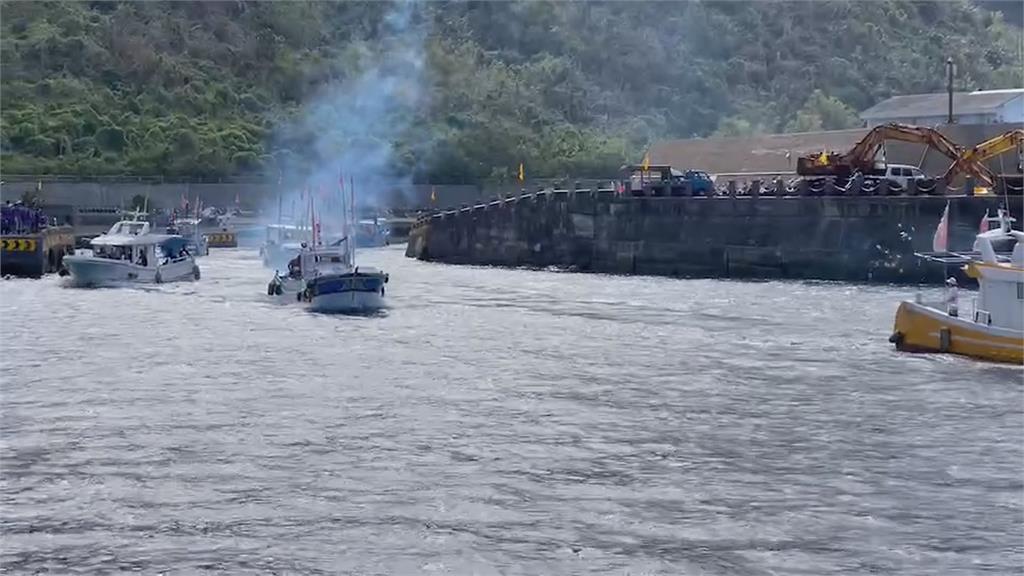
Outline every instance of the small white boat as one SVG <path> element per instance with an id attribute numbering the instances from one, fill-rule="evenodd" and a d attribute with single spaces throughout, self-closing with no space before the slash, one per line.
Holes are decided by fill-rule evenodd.
<path id="1" fill-rule="evenodd" d="M 288 301 L 294 301 L 306 304 L 310 310 L 321 312 L 372 312 L 385 307 L 385 286 L 389 279 L 386 273 L 371 267 L 352 267 L 350 253 L 346 247 L 348 239 L 342 239 L 336 246 L 327 247 L 305 248 L 288 264 L 288 274 L 284 276 L 276 272 L 267 289 L 269 295 Z"/>
<path id="2" fill-rule="evenodd" d="M 148 222 L 137 219 L 115 223 L 106 234 L 94 238 L 90 243 L 91 253 L 65 256 L 63 260 L 74 286 L 112 286 L 135 283 L 158 283 L 200 279 L 200 271 L 193 256 L 187 249 L 188 240 L 178 235 L 152 234 Z"/>

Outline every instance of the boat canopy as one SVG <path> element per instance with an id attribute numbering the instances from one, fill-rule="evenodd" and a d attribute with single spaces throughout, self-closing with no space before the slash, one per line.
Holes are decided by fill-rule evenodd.
<path id="1" fill-rule="evenodd" d="M 188 242 L 185 238 L 177 235 L 157 234 L 133 235 L 118 234 L 114 235 L 109 234 L 96 237 L 91 241 L 91 245 L 96 246 L 129 246 L 163 244 L 168 240 L 177 239 L 183 242 Z"/>
<path id="2" fill-rule="evenodd" d="M 157 244 L 168 254 L 176 254 L 182 250 L 188 248 L 189 240 L 181 236 L 167 236 Z"/>

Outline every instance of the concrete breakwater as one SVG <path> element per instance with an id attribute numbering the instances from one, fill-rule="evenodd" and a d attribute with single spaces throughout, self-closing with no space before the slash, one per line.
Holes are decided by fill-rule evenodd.
<path id="1" fill-rule="evenodd" d="M 1004 199 L 995 196 L 761 197 L 624 197 L 606 192 L 545 191 L 422 217 L 412 229 L 406 255 L 424 260 L 463 264 L 541 267 L 557 266 L 579 271 L 670 276 L 784 278 L 896 282 L 935 282 L 944 276 L 942 268 L 920 262 L 912 252 L 931 250 L 932 236 L 948 200 L 950 208 L 950 248 L 969 249 L 985 211 L 993 215 Z M 1010 197 L 1011 212 L 1021 215 L 1022 197 Z"/>

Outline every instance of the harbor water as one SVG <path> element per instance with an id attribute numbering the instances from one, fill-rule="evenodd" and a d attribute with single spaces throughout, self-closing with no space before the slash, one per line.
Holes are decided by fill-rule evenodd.
<path id="1" fill-rule="evenodd" d="M 1024 561 L 1024 403 L 1021 369 L 954 357 L 897 353 L 887 341 L 898 300 L 912 295 L 912 288 L 825 283 L 683 280 L 447 266 L 405 259 L 400 246 L 361 251 L 360 262 L 390 272 L 387 313 L 361 317 L 320 315 L 270 301 L 265 292 L 270 275 L 252 249 L 215 250 L 201 261 L 202 281 L 128 289 L 73 289 L 57 278 L 0 281 L 0 318 L 3 328 L 0 412 L 0 562 L 4 573 L 519 574 L 617 574 L 786 575 L 1018 573 Z"/>

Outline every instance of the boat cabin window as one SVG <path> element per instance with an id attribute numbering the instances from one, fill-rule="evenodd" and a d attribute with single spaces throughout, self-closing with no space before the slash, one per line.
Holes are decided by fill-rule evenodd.
<path id="1" fill-rule="evenodd" d="M 116 224 L 114 228 L 111 232 L 113 234 L 136 235 L 143 234 L 148 223 L 147 222 L 129 221 L 124 221 Z"/>
<path id="2" fill-rule="evenodd" d="M 116 260 L 133 260 L 132 246 L 104 245 L 100 245 L 93 248 L 93 256 L 100 258 L 104 258 Z"/>

